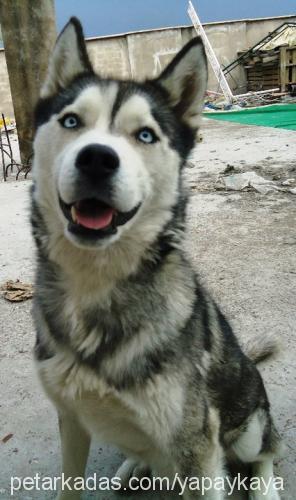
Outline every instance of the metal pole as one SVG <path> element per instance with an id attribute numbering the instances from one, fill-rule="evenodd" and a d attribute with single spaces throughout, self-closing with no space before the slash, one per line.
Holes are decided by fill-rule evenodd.
<path id="1" fill-rule="evenodd" d="M 208 59 L 210 63 L 223 93 L 227 101 L 231 103 L 233 99 L 233 95 L 217 58 L 210 42 L 207 36 L 199 18 L 193 5 L 191 1 L 189 1 L 188 8 L 187 12 L 190 17 L 194 27 L 197 33 L 203 40 Z"/>

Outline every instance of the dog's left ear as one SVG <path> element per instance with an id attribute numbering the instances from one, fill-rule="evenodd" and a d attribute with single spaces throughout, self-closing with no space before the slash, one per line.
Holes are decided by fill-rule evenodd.
<path id="1" fill-rule="evenodd" d="M 191 127 L 196 128 L 199 126 L 200 118 L 203 107 L 207 81 L 207 61 L 203 44 L 199 36 L 186 44 L 183 48 L 175 57 L 156 80 L 169 93 L 170 103 L 180 118 Z"/>
<path id="2" fill-rule="evenodd" d="M 50 97 L 66 86 L 77 76 L 84 73 L 94 73 L 92 66 L 87 53 L 82 26 L 77 18 L 72 17 L 60 34 L 56 42 L 49 64 L 48 72 L 40 93 L 42 98 Z"/>

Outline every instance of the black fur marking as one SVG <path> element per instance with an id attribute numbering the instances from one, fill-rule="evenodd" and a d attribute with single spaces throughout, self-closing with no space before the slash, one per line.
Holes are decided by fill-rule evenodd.
<path id="1" fill-rule="evenodd" d="M 206 350 L 206 351 L 210 352 L 212 348 L 212 339 L 213 335 L 210 327 L 209 318 L 209 313 L 207 305 L 204 301 L 202 307 L 202 312 L 201 310 L 203 328 L 204 340 L 204 346 Z"/>
<path id="2" fill-rule="evenodd" d="M 146 353 L 133 361 L 126 371 L 119 377 L 107 377 L 107 381 L 111 386 L 115 387 L 118 391 L 127 390 L 137 386 L 143 386 L 157 375 L 164 372 L 175 359 L 176 361 L 177 354 L 173 346 L 166 345 L 162 349 L 160 348 L 154 350 Z"/>
<path id="3" fill-rule="evenodd" d="M 53 355 L 53 354 L 50 350 L 42 341 L 42 336 L 38 330 L 37 328 L 36 333 L 36 340 L 34 348 L 34 354 L 37 361 L 44 361 L 50 359 Z"/>
<path id="4" fill-rule="evenodd" d="M 222 350 L 220 362 L 216 363 L 209 373 L 208 384 L 210 390 L 214 395 L 214 399 L 221 413 L 221 423 L 223 432 L 233 429 L 242 425 L 247 418 L 258 408 L 266 408 L 267 398 L 261 377 L 256 367 L 252 361 L 247 358 L 241 350 L 230 326 L 221 312 L 216 305 L 217 317 L 219 321 L 222 334 Z"/>
<path id="5" fill-rule="evenodd" d="M 31 215 L 30 219 L 31 225 L 32 235 L 35 241 L 37 248 L 39 252 L 38 253 L 40 256 L 42 253 L 42 246 L 43 248 L 42 236 L 44 232 L 44 227 L 41 222 L 42 219 L 40 219 L 41 216 L 38 208 L 35 201 L 34 200 L 32 196 L 31 207 Z"/>
<path id="6" fill-rule="evenodd" d="M 270 416 L 267 412 L 266 414 L 267 422 L 266 421 L 265 427 L 263 432 L 262 441 L 260 452 L 261 453 L 267 453 L 272 451 L 271 447 L 270 438 L 271 434 L 272 436 L 272 424 Z"/>
<path id="7" fill-rule="evenodd" d="M 207 352 L 211 352 L 212 348 L 213 340 L 213 335 L 210 326 L 208 306 L 207 305 L 205 294 L 201 287 L 196 280 L 195 283 L 195 301 L 192 307 L 192 314 L 188 319 L 185 326 L 183 328 L 183 334 L 186 336 L 184 337 L 191 336 L 197 337 L 198 341 L 198 346 L 195 346 L 195 349 L 201 352 L 205 349 Z"/>
<path id="8" fill-rule="evenodd" d="M 195 140 L 195 132 L 188 126 L 180 121 L 178 116 L 169 104 L 169 94 L 157 81 L 151 80 L 147 80 L 141 83 L 130 81 L 123 81 L 119 82 L 119 89 L 113 107 L 111 115 L 111 125 L 113 124 L 117 114 L 124 102 L 134 95 L 142 95 L 149 102 L 151 109 L 151 114 L 157 122 L 164 134 L 168 136 L 171 148 L 178 151 L 182 160 L 181 165 L 182 166 L 194 144 Z"/>
<path id="9" fill-rule="evenodd" d="M 281 438 L 276 428 L 275 427 L 270 414 L 269 407 L 269 403 L 267 400 L 268 406 L 266 410 L 266 423 L 262 439 L 262 444 L 261 448 L 260 453 L 268 453 L 277 454 L 280 450 L 279 446 L 280 444 Z"/>
<path id="10" fill-rule="evenodd" d="M 84 324 L 89 334 L 91 330 L 96 329 L 98 333 L 98 336 L 101 336 L 101 341 L 97 349 L 93 353 L 86 356 L 84 355 L 83 351 L 75 351 L 79 360 L 94 369 L 99 371 L 102 360 L 113 354 L 122 344 L 123 340 L 126 340 L 129 332 L 125 331 L 123 325 L 118 316 L 110 311 L 105 311 L 101 309 L 94 311 L 90 311 L 84 315 Z"/>
<path id="11" fill-rule="evenodd" d="M 160 234 L 155 245 L 155 256 L 152 264 L 147 261 L 145 267 L 152 271 L 156 272 L 165 262 L 167 258 L 175 249 L 175 242 L 173 236 L 169 234 Z"/>
<path id="12" fill-rule="evenodd" d="M 140 319 L 131 323 L 123 316 L 121 319 L 116 310 L 111 311 L 93 311 L 85 315 L 84 323 L 90 332 L 95 326 L 98 330 L 98 336 L 101 332 L 101 341 L 99 347 L 90 355 L 84 357 L 83 352 L 74 351 L 79 362 L 86 365 L 98 372 L 106 378 L 107 382 L 118 390 L 124 390 L 139 385 L 144 385 L 149 380 L 167 368 L 176 358 L 176 347 L 175 342 L 166 342 L 163 347 L 159 346 L 153 350 L 145 352 L 142 356 L 135 358 L 121 375 L 108 376 L 104 374 L 104 362 L 111 356 L 116 355 L 116 351 L 122 347 L 130 338 L 136 337 L 141 328 Z"/>
<path id="13" fill-rule="evenodd" d="M 188 198 L 186 193 L 183 193 L 181 179 L 179 181 L 179 196 L 177 202 L 171 209 L 171 219 L 160 232 L 155 241 L 151 246 L 149 258 L 144 259 L 142 263 L 142 269 L 146 273 L 159 271 L 161 267 L 166 261 L 167 257 L 173 252 L 177 250 L 180 245 L 182 236 L 185 229 L 185 221 Z"/>
<path id="14" fill-rule="evenodd" d="M 123 103 L 132 95 L 134 94 L 130 90 L 135 88 L 136 84 L 125 81 L 121 81 L 123 82 L 119 82 L 119 87 L 113 106 L 111 113 L 111 125 L 113 124 L 116 116 Z"/>
<path id="15" fill-rule="evenodd" d="M 64 89 L 60 88 L 58 93 L 50 97 L 41 99 L 38 102 L 35 109 L 35 129 L 47 122 L 51 117 L 52 115 L 60 113 L 63 108 L 73 103 L 80 93 L 86 88 L 91 85 L 97 84 L 100 80 L 99 77 L 90 72 L 85 72 L 75 77 L 71 83 Z"/>
<path id="16" fill-rule="evenodd" d="M 149 256 L 143 259 L 141 267 L 139 270 L 140 273 L 148 274 L 158 272 L 162 266 L 166 263 L 167 259 L 178 247 L 179 241 L 173 231 L 170 231 L 172 224 L 171 220 L 163 231 L 159 234 L 148 254 Z"/>
<path id="17" fill-rule="evenodd" d="M 51 335 L 57 343 L 65 344 L 66 340 L 69 335 L 69 327 L 60 321 L 60 311 L 64 306 L 64 291 L 61 286 L 59 266 L 53 262 L 49 260 L 43 239 L 47 240 L 46 227 L 43 219 L 37 207 L 34 199 L 32 199 L 31 206 L 31 222 L 33 230 L 33 236 L 35 240 L 37 248 L 37 267 L 35 279 L 35 285 L 38 292 L 34 299 L 34 307 L 41 312 L 48 326 Z M 38 329 L 38 324 L 35 325 Z"/>
<path id="18" fill-rule="evenodd" d="M 84 330 L 90 333 L 96 328 L 101 338 L 101 342 L 94 352 L 85 356 L 83 352 L 79 352 L 75 349 L 76 355 L 81 363 L 85 364 L 104 376 L 104 361 L 108 361 L 110 357 L 116 355 L 116 351 L 122 348 L 127 341 L 137 336 L 154 312 L 154 301 L 156 297 L 157 284 L 155 280 L 160 278 L 160 265 L 165 265 L 166 259 L 175 249 L 168 240 L 160 238 L 157 245 L 159 261 L 152 264 L 148 260 L 143 262 L 136 275 L 132 275 L 122 284 L 123 288 L 119 293 L 120 299 L 114 300 L 110 310 L 104 310 L 98 309 L 87 311 L 84 316 Z M 163 346 L 156 344 L 155 349 L 149 350 L 142 356 L 138 357 L 132 361 L 123 374 L 112 377 L 108 376 L 108 382 L 119 390 L 145 383 L 154 376 L 164 370 L 175 360 L 180 347 L 178 337 L 167 332 L 168 338 Z M 160 310 L 166 311 L 166 298 L 160 295 L 157 300 Z M 146 306 L 143 310 L 143 300 Z M 143 285 L 146 291 L 144 294 Z M 157 273 L 153 272 L 157 269 Z"/>
<path id="19" fill-rule="evenodd" d="M 39 307 L 43 314 L 45 320 L 48 326 L 50 333 L 53 338 L 57 343 L 66 345 L 69 335 L 68 328 L 60 322 L 58 315 L 60 311 L 60 307 L 62 300 L 62 295 L 58 299 L 54 288 L 50 289 L 48 287 L 47 292 L 47 298 L 43 297 L 40 292 L 36 300 L 36 306 Z M 42 289 L 42 278 L 37 274 L 36 286 L 39 290 Z M 47 299 L 51 299 L 53 302 L 51 305 Z M 51 298 L 50 295 L 55 295 Z"/>
<path id="20" fill-rule="evenodd" d="M 180 166 L 184 165 L 190 151 L 194 145 L 196 132 L 184 123 L 180 122 L 176 113 L 169 105 L 169 97 L 167 92 L 156 82 L 148 80 L 143 83 L 136 83 L 131 81 L 119 82 L 119 88 L 111 114 L 111 126 L 114 121 L 117 113 L 124 102 L 133 95 L 141 95 L 149 101 L 151 108 L 151 112 L 164 134 L 168 136 L 171 148 L 178 152 L 182 160 Z M 68 85 L 66 89 L 60 88 L 58 94 L 44 99 L 40 99 L 35 109 L 35 129 L 48 121 L 52 115 L 60 113 L 63 108 L 73 103 L 80 93 L 89 86 L 98 84 L 103 87 L 113 81 L 109 79 L 102 79 L 91 72 L 86 72 L 79 75 Z"/>
<path id="21" fill-rule="evenodd" d="M 161 87 L 156 81 L 147 81 L 144 85 L 150 99 L 151 111 L 153 116 L 161 128 L 164 134 L 168 136 L 170 144 L 170 147 L 178 152 L 183 161 L 181 165 L 183 165 L 194 145 L 195 139 L 195 132 L 187 125 L 181 121 L 179 116 L 169 104 L 169 95 L 166 90 Z"/>

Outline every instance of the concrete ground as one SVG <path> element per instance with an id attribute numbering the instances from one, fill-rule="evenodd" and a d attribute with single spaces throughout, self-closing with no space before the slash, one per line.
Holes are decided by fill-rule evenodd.
<path id="1" fill-rule="evenodd" d="M 252 170 L 268 179 L 275 177 L 278 185 L 288 178 L 296 178 L 295 153 L 295 132 L 258 127 L 253 127 L 207 120 L 204 124 L 203 133 L 204 139 L 194 152 L 187 174 L 192 196 L 188 216 L 188 229 L 187 247 L 203 282 L 221 304 L 241 339 L 272 334 L 277 335 L 282 340 L 282 350 L 277 357 L 262 364 L 260 368 L 271 400 L 273 415 L 286 446 L 283 456 L 276 463 L 276 474 L 283 477 L 285 490 L 281 495 L 282 500 L 296 500 L 295 462 L 296 458 L 295 342 L 296 242 L 296 195 L 278 192 L 263 195 L 250 190 L 246 192 L 236 192 L 219 189 L 218 179 L 229 164 L 239 171 Z M 34 333 L 30 314 L 31 302 L 11 303 L 0 297 L 0 380 L 1 388 L 0 411 L 0 499 L 10 499 L 10 476 L 24 477 L 36 475 L 58 476 L 60 468 L 60 457 L 56 413 L 43 394 L 34 375 L 31 352 L 34 341 Z M 28 189 L 31 181 L 0 183 L 0 283 L 10 279 L 19 279 L 25 282 L 32 282 L 34 253 L 28 220 Z M 111 447 L 96 442 L 92 449 L 87 472 L 112 477 L 122 459 L 120 453 Z M 24 500 L 34 499 L 49 500 L 55 496 L 52 492 L 28 491 L 22 490 L 14 494 L 13 498 Z M 154 499 L 181 498 L 176 494 L 148 493 L 134 495 L 130 498 Z M 96 493 L 96 498 L 107 500 L 119 498 L 117 493 L 100 491 Z M 3 444 L 2 439 L 11 433 L 13 437 Z M 95 498 L 94 494 L 90 493 L 83 498 Z"/>

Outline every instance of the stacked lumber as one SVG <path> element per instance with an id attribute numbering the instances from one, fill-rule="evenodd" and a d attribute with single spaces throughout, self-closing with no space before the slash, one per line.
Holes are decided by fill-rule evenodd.
<path id="1" fill-rule="evenodd" d="M 244 61 L 244 67 L 246 71 L 247 83 L 247 87 L 248 91 L 256 91 L 272 89 L 280 86 L 280 52 L 278 48 L 267 51 L 258 51 L 249 55 L 248 59 Z"/>

